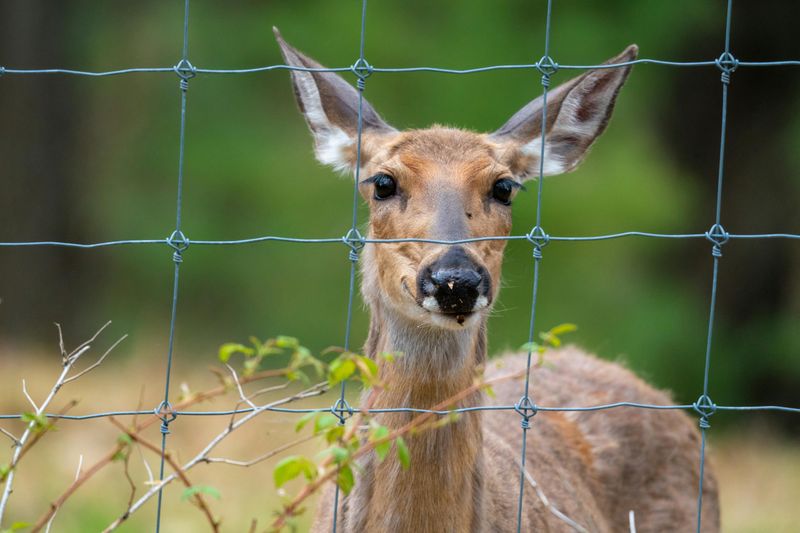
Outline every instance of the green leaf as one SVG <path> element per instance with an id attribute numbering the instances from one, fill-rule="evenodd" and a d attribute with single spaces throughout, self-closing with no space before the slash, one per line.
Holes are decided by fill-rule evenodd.
<path id="1" fill-rule="evenodd" d="M 330 413 L 322 413 L 315 419 L 314 426 L 314 434 L 317 435 L 325 431 L 329 428 L 336 426 L 339 420 L 337 417 Z"/>
<path id="2" fill-rule="evenodd" d="M 571 323 L 565 323 L 556 326 L 548 331 L 549 333 L 555 336 L 559 336 L 564 334 L 573 332 L 578 329 L 576 325 Z"/>
<path id="3" fill-rule="evenodd" d="M 541 347 L 538 343 L 534 342 L 527 342 L 520 347 L 520 351 L 531 352 L 538 352 Z"/>
<path id="4" fill-rule="evenodd" d="M 213 497 L 217 499 L 221 499 L 221 495 L 218 489 L 208 486 L 195 485 L 190 487 L 186 488 L 182 493 L 181 499 L 184 501 L 196 495 L 201 494 L 205 494 Z"/>
<path id="5" fill-rule="evenodd" d="M 21 420 L 26 423 L 32 426 L 33 431 L 37 432 L 45 430 L 50 426 L 47 417 L 43 414 L 38 415 L 32 412 L 22 413 Z"/>
<path id="6" fill-rule="evenodd" d="M 402 437 L 397 437 L 396 441 L 395 441 L 397 453 L 397 457 L 401 464 L 403 469 L 408 469 L 410 465 L 410 454 L 409 450 L 405 441 Z"/>
<path id="7" fill-rule="evenodd" d="M 378 374 L 378 367 L 374 360 L 364 356 L 356 355 L 354 356 L 357 367 L 360 371 L 362 380 L 365 385 L 370 385 L 376 382 Z"/>
<path id="8" fill-rule="evenodd" d="M 326 441 L 331 444 L 337 441 L 343 437 L 345 432 L 345 428 L 341 425 L 336 425 L 338 426 L 333 427 L 326 432 L 325 437 Z"/>
<path id="9" fill-rule="evenodd" d="M 296 455 L 287 457 L 277 464 L 273 472 L 273 476 L 276 487 L 280 487 L 289 481 L 301 475 L 305 475 L 306 479 L 311 480 L 315 478 L 317 474 L 317 469 L 315 464 L 306 457 Z"/>
<path id="10" fill-rule="evenodd" d="M 251 348 L 238 343 L 226 343 L 221 346 L 219 350 L 218 357 L 221 362 L 227 363 L 234 354 L 240 353 L 247 357 L 251 356 L 256 352 Z"/>
<path id="11" fill-rule="evenodd" d="M 299 347 L 299 342 L 297 338 L 286 336 L 278 336 L 275 340 L 275 346 L 280 348 L 291 349 L 295 349 Z"/>
<path id="12" fill-rule="evenodd" d="M 23 522 L 14 522 L 9 528 L 3 529 L 0 533 L 10 533 L 15 531 L 19 531 L 23 529 L 27 529 L 33 525 L 31 523 Z"/>
<path id="13" fill-rule="evenodd" d="M 295 426 L 295 431 L 298 432 L 302 430 L 308 422 L 315 418 L 319 414 L 316 412 L 311 412 L 304 415 L 300 418 Z"/>
<path id="14" fill-rule="evenodd" d="M 5 480 L 10 472 L 11 468 L 10 464 L 6 463 L 4 464 L 0 464 L 0 482 L 5 481 Z"/>
<path id="15" fill-rule="evenodd" d="M 337 479 L 337 483 L 340 488 L 345 494 L 349 494 L 353 487 L 355 483 L 354 475 L 352 470 L 349 465 L 345 465 L 340 468 Z"/>
<path id="16" fill-rule="evenodd" d="M 389 431 L 386 426 L 378 425 L 372 429 L 369 439 L 372 442 L 377 442 L 383 439 L 389 435 Z M 391 448 L 391 441 L 387 441 L 377 444 L 374 448 L 379 461 L 383 461 Z"/>
<path id="17" fill-rule="evenodd" d="M 350 452 L 345 448 L 338 446 L 334 446 L 329 449 L 330 454 L 333 456 L 335 463 L 339 464 L 345 461 L 349 458 Z"/>
<path id="18" fill-rule="evenodd" d="M 351 377 L 356 370 L 356 366 L 352 359 L 340 357 L 331 362 L 329 367 L 328 378 L 329 383 L 331 386 L 341 382 Z"/>
<path id="19" fill-rule="evenodd" d="M 126 433 L 122 433 L 124 434 L 119 435 L 117 439 L 117 443 L 124 445 L 128 445 L 132 444 L 132 438 Z"/>

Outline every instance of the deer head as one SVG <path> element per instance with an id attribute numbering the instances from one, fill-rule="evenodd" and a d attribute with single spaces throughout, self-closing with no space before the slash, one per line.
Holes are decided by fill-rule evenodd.
<path id="1" fill-rule="evenodd" d="M 379 239 L 406 238 L 452 240 L 509 235 L 512 226 L 511 204 L 524 181 L 539 174 L 542 137 L 543 102 L 541 96 L 527 104 L 494 133 L 488 134 L 438 126 L 418 130 L 400 131 L 386 123 L 367 101 L 363 101 L 361 151 L 358 189 L 370 208 L 369 237 Z M 447 330 L 471 329 L 482 323 L 497 296 L 505 240 L 448 245 L 415 242 L 369 246 L 364 251 L 362 291 L 368 304 L 412 322 Z M 572 171 L 580 164 L 593 142 L 606 129 L 618 92 L 629 74 L 629 67 L 591 70 L 548 92 L 543 175 L 554 175 Z M 342 172 L 355 173 L 357 163 L 358 91 L 334 73 L 294 71 L 290 72 L 298 104 L 312 132 L 317 160 Z M 319 69 L 321 65 L 286 43 L 276 29 L 276 37 L 287 65 Z M 638 49 L 633 44 L 609 62 L 623 62 L 635 59 Z"/>

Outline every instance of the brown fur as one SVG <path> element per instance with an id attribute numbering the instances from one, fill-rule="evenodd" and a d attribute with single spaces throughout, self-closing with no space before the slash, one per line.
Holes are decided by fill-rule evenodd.
<path id="1" fill-rule="evenodd" d="M 510 234 L 512 209 L 492 197 L 493 184 L 500 179 L 522 180 L 538 171 L 543 104 L 539 98 L 525 106 L 494 134 L 488 135 L 440 126 L 401 132 L 384 123 L 366 101 L 361 160 L 356 157 L 353 120 L 358 94 L 335 74 L 292 72 L 295 92 L 314 136 L 319 160 L 344 170 L 359 167 L 360 191 L 370 207 L 369 234 L 370 239 L 415 238 L 447 240 Z M 574 531 L 558 512 L 592 533 L 628 531 L 628 511 L 635 511 L 638 532 L 688 531 L 695 530 L 700 433 L 685 412 L 621 408 L 597 412 L 539 412 L 531 421 L 526 450 L 526 473 L 521 529 L 527 532 Z M 515 411 L 467 412 L 454 422 L 408 438 L 412 467 L 405 472 L 395 458 L 366 457 L 358 467 L 356 486 L 339 502 L 337 531 L 350 533 L 503 532 L 516 530 L 521 452 L 520 416 Z M 431 408 L 472 385 L 477 370 L 486 364 L 486 318 L 498 291 L 505 241 L 482 241 L 462 245 L 468 259 L 488 272 L 488 304 L 461 321 L 422 305 L 417 276 L 450 249 L 447 245 L 413 242 L 367 245 L 362 252 L 362 294 L 372 313 L 365 351 L 372 358 L 383 352 L 403 352 L 395 363 L 379 363 L 388 388 L 372 393 L 375 407 Z M 552 90 L 548 100 L 545 175 L 566 172 L 576 167 L 605 127 L 629 68 L 590 71 Z M 531 371 L 531 395 L 539 406 L 583 406 L 624 401 L 666 405 L 673 403 L 665 393 L 655 390 L 620 365 L 602 361 L 573 347 L 546 354 L 546 364 Z M 705 469 L 703 533 L 719 530 L 718 493 L 711 467 Z M 527 359 L 522 355 L 508 355 L 488 363 L 487 377 L 524 371 Z M 321 532 L 332 529 L 333 486 L 322 497 L 313 530 Z M 514 405 L 524 390 L 519 381 L 506 381 L 495 387 L 497 405 Z M 372 175 L 391 175 L 398 188 L 389 199 L 374 199 Z M 277 36 L 287 63 L 302 66 L 318 65 Z M 414 416 L 407 412 L 377 415 L 379 423 L 398 429 Z M 488 400 L 477 392 L 458 403 L 457 407 L 477 406 Z M 610 61 L 628 61 L 636 56 L 635 45 Z"/>

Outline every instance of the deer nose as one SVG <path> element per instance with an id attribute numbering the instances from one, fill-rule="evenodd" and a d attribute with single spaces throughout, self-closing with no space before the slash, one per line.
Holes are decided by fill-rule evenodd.
<path id="1" fill-rule="evenodd" d="M 485 269 L 473 261 L 462 248 L 457 247 L 450 250 L 439 259 L 421 272 L 418 279 L 420 296 L 422 297 L 422 304 L 426 309 L 443 313 L 459 315 L 468 314 L 474 311 L 479 298 L 483 297 L 485 305 L 490 283 Z"/>

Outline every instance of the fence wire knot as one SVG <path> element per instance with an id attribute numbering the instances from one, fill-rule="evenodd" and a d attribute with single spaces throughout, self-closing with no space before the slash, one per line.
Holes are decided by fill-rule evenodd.
<path id="1" fill-rule="evenodd" d="M 522 429 L 526 430 L 530 428 L 530 419 L 538 413 L 538 409 L 527 394 L 521 398 L 514 406 L 514 410 L 522 417 L 521 424 Z"/>
<path id="2" fill-rule="evenodd" d="M 550 84 L 550 77 L 558 71 L 559 65 L 549 55 L 545 55 L 535 64 L 535 68 L 541 73 L 542 77 L 541 83 L 546 88 L 548 88 Z"/>
<path id="3" fill-rule="evenodd" d="M 353 409 L 347 401 L 347 400 L 343 398 L 339 398 L 335 403 L 330 409 L 330 412 L 338 419 L 340 424 L 344 425 L 346 420 L 351 417 L 354 413 Z"/>
<path id="4" fill-rule="evenodd" d="M 710 397 L 703 393 L 692 405 L 694 410 L 700 415 L 699 426 L 702 429 L 710 429 L 710 424 L 708 420 L 717 410 L 717 405 L 712 401 Z"/>
<path id="5" fill-rule="evenodd" d="M 550 236 L 545 232 L 541 226 L 537 225 L 526 235 L 526 239 L 534 246 L 533 253 L 533 257 L 537 260 L 541 260 L 543 256 L 541 249 L 550 243 Z"/>
<path id="6" fill-rule="evenodd" d="M 365 81 L 374 71 L 373 67 L 369 64 L 365 58 L 361 57 L 351 66 L 351 70 L 357 78 L 357 87 L 359 91 L 363 91 L 365 87 Z"/>
<path id="7" fill-rule="evenodd" d="M 169 401 L 164 400 L 154 409 L 154 413 L 162 422 L 160 429 L 161 433 L 166 435 L 170 433 L 168 428 L 169 424 L 177 418 L 177 415 Z"/>
<path id="8" fill-rule="evenodd" d="M 166 244 L 175 250 L 173 254 L 173 261 L 180 264 L 183 260 L 182 253 L 189 247 L 190 243 L 189 239 L 183 234 L 181 230 L 175 230 L 166 240 Z"/>
<path id="9" fill-rule="evenodd" d="M 730 83 L 731 75 L 739 66 L 739 62 L 731 53 L 726 51 L 717 59 L 715 61 L 716 66 L 721 70 L 721 82 L 726 85 Z"/>
<path id="10" fill-rule="evenodd" d="M 722 257 L 722 247 L 731 237 L 721 224 L 715 223 L 705 234 L 706 239 L 710 241 L 713 245 L 712 250 L 712 255 L 717 258 Z"/>
<path id="11" fill-rule="evenodd" d="M 196 76 L 197 72 L 195 68 L 188 59 L 184 58 L 177 64 L 173 68 L 174 71 L 180 79 L 179 87 L 184 92 L 188 90 L 188 80 Z"/>
<path id="12" fill-rule="evenodd" d="M 356 228 L 351 228 L 343 238 L 342 236 L 342 242 L 351 249 L 348 256 L 350 261 L 357 262 L 359 258 L 359 252 L 365 247 L 365 239 Z"/>

